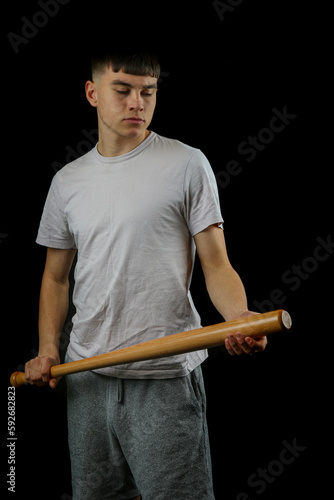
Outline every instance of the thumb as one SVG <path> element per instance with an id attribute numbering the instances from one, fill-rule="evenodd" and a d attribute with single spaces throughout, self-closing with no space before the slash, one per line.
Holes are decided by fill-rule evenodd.
<path id="1" fill-rule="evenodd" d="M 55 389 L 59 382 L 61 377 L 57 377 L 59 378 L 54 378 L 50 379 L 49 384 L 49 385 L 51 389 Z"/>

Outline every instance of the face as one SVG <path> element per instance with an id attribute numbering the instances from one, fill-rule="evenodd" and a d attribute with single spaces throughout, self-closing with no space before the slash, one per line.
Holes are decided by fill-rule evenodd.
<path id="1" fill-rule="evenodd" d="M 99 132 L 114 138 L 139 138 L 145 135 L 147 129 L 151 122 L 156 104 L 157 78 L 146 76 L 138 76 L 125 73 L 121 71 L 114 73 L 111 68 L 107 68 L 103 74 L 98 76 L 95 81 L 86 83 L 86 96 L 92 106 L 97 108 L 99 127 Z"/>

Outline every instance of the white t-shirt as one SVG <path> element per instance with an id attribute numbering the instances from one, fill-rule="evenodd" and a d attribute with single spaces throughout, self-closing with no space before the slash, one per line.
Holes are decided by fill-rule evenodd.
<path id="1" fill-rule="evenodd" d="M 201 327 L 200 318 L 195 308 L 189 291 L 194 263 L 195 249 L 193 236 L 210 225 L 223 222 L 220 210 L 216 181 L 210 165 L 202 152 L 178 141 L 162 137 L 153 132 L 133 151 L 118 157 L 102 157 L 96 147 L 88 153 L 64 167 L 54 176 L 44 208 L 36 243 L 49 247 L 63 249 L 77 248 L 73 302 L 76 308 L 68 351 L 70 358 L 77 360 L 118 349 L 175 333 Z M 207 357 L 207 350 L 95 370 L 106 375 L 124 378 L 171 378 L 187 375 Z"/>

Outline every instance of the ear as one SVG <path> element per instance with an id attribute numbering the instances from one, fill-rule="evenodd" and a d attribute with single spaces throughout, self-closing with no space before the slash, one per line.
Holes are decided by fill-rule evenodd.
<path id="1" fill-rule="evenodd" d="M 87 81 L 85 85 L 86 98 L 93 107 L 97 107 L 97 100 L 96 85 L 95 83 L 91 81 Z"/>

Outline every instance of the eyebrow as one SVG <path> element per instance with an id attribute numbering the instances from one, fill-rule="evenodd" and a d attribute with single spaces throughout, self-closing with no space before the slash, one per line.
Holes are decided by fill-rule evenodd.
<path id="1" fill-rule="evenodd" d="M 125 86 L 130 88 L 134 88 L 135 87 L 131 84 L 127 82 L 120 80 L 114 80 L 110 83 L 113 85 L 120 85 Z M 153 84 L 147 85 L 143 85 L 142 88 L 145 89 L 150 89 L 152 88 L 157 89 L 157 84 L 155 83 Z"/>

